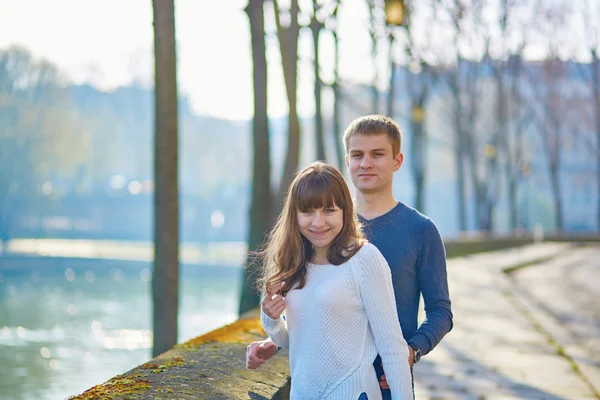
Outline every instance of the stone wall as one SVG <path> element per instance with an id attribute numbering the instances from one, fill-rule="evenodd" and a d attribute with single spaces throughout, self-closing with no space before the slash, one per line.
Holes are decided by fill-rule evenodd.
<path id="1" fill-rule="evenodd" d="M 252 371 L 245 368 L 245 355 L 246 347 L 249 343 L 266 337 L 256 311 L 245 315 L 238 321 L 181 344 L 148 362 L 92 388 L 81 394 L 70 398 L 79 400 L 112 399 L 208 399 L 212 400 L 247 399 L 271 399 L 284 400 L 289 398 L 289 372 L 287 350 L 282 350 L 260 369 Z"/>

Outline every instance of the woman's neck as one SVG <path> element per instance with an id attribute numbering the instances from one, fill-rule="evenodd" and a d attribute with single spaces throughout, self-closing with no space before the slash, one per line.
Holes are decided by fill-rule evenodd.
<path id="1" fill-rule="evenodd" d="M 329 260 L 327 258 L 327 252 L 328 248 L 315 248 L 314 247 L 312 256 L 310 262 L 314 264 L 321 265 L 329 264 Z"/>

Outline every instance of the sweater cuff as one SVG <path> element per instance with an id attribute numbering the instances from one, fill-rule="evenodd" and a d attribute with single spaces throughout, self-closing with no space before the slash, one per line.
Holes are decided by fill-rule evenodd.
<path id="1" fill-rule="evenodd" d="M 276 329 L 279 328 L 279 324 L 283 321 L 281 321 L 281 317 L 275 320 L 266 315 L 266 314 L 262 313 L 262 321 L 263 327 L 267 333 L 272 332 Z"/>
<path id="2" fill-rule="evenodd" d="M 420 333 L 416 333 L 409 341 L 408 339 L 408 344 L 417 348 L 421 351 L 421 356 L 428 354 L 431 350 L 431 344 L 429 340 L 425 334 Z"/>

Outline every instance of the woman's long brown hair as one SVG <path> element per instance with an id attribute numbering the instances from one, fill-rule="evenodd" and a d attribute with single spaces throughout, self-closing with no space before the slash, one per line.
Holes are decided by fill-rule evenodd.
<path id="1" fill-rule="evenodd" d="M 297 213 L 320 208 L 330 208 L 335 205 L 343 211 L 343 226 L 339 234 L 333 239 L 327 253 L 327 260 L 334 265 L 339 265 L 347 261 L 358 251 L 365 241 L 360 224 L 355 214 L 352 198 L 348 187 L 341 173 L 334 167 L 323 162 L 315 162 L 304 168 L 296 175 L 287 192 L 282 211 L 262 253 L 263 269 L 261 279 L 257 282 L 261 291 L 283 281 L 286 283 L 280 292 L 284 296 L 293 287 L 298 283 L 297 289 L 303 288 L 306 282 L 306 264 L 311 260 L 313 253 L 312 245 L 300 232 L 297 220 Z"/>

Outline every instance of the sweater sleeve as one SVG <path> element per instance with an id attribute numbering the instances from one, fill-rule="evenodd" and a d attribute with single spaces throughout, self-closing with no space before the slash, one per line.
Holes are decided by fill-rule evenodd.
<path id="1" fill-rule="evenodd" d="M 453 318 L 449 294 L 446 265 L 446 257 L 444 245 L 440 234 L 433 221 L 428 220 L 422 233 L 421 244 L 419 251 L 416 268 L 418 281 L 423 297 L 426 318 L 412 337 L 408 341 L 418 347 L 424 355 L 430 352 L 453 327 Z"/>
<path id="2" fill-rule="evenodd" d="M 275 320 L 266 315 L 261 308 L 261 322 L 263 327 L 265 331 L 269 336 L 272 342 L 276 344 L 279 348 L 289 348 L 289 339 L 288 334 L 287 323 L 285 320 L 285 310 L 279 318 Z"/>
<path id="3" fill-rule="evenodd" d="M 385 259 L 376 247 L 367 243 L 368 248 L 362 249 L 360 293 L 363 305 L 375 340 L 375 344 L 382 359 L 387 380 L 394 400 L 407 400 L 413 398 L 412 387 L 412 379 L 408 360 L 409 356 L 407 343 L 403 337 L 398 317 L 392 282 L 391 271 Z"/>

